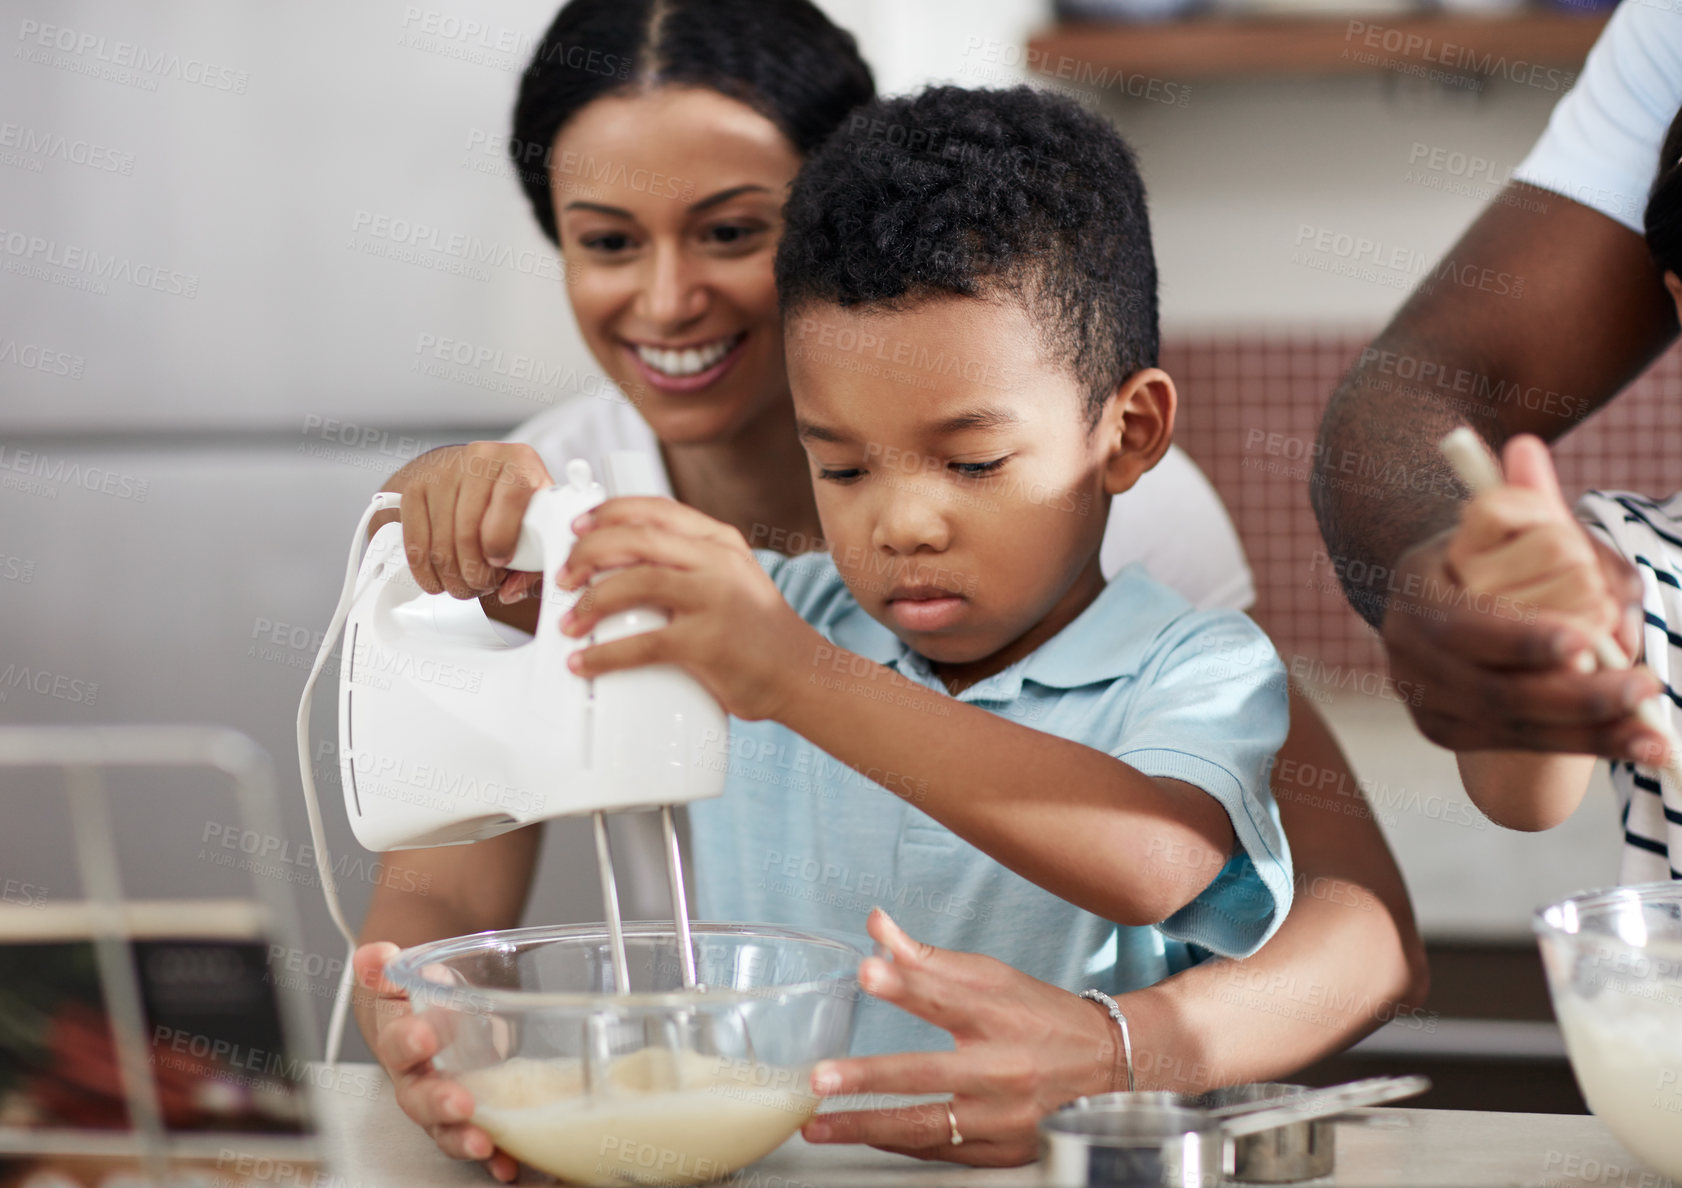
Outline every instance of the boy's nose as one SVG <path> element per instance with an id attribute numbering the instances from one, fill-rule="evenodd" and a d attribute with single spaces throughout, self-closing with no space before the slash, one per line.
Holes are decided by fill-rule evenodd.
<path id="1" fill-rule="evenodd" d="M 939 499 L 919 492 L 899 490 L 889 492 L 877 517 L 873 533 L 873 544 L 877 549 L 906 556 L 921 551 L 943 552 L 950 546 L 951 532 L 949 520 Z"/>

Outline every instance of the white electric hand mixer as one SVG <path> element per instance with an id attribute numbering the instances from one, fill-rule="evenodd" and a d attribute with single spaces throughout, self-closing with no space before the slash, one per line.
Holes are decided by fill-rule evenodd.
<path id="1" fill-rule="evenodd" d="M 535 492 L 526 512 L 510 569 L 542 572 L 545 582 L 536 636 L 530 643 L 510 645 L 473 602 L 423 592 L 410 574 L 399 522 L 381 527 L 357 563 L 373 515 L 399 507 L 399 494 L 377 493 L 357 523 L 338 605 L 304 689 L 297 722 L 300 769 L 317 865 L 331 916 L 354 950 L 357 942 L 339 904 L 310 762 L 309 717 L 315 685 L 342 631 L 347 638 L 340 669 L 339 762 L 347 813 L 359 843 L 383 851 L 476 842 L 548 818 L 592 814 L 616 993 L 629 993 L 629 977 L 605 812 L 657 808 L 661 814 L 683 986 L 696 989 L 694 955 L 672 806 L 722 794 L 725 775 L 726 714 L 701 685 L 675 666 L 650 666 L 585 680 L 566 666 L 575 649 L 658 628 L 668 621 L 663 612 L 642 608 L 611 616 L 581 640 L 562 635 L 559 620 L 578 598 L 551 581 L 574 547 L 572 521 L 607 497 L 587 463 L 577 459 L 566 465 L 566 483 Z M 608 479 L 615 495 L 657 493 L 651 460 L 644 454 L 609 454 Z M 328 1038 L 327 1059 L 335 1060 L 343 1027 L 350 973 L 348 959 Z"/>

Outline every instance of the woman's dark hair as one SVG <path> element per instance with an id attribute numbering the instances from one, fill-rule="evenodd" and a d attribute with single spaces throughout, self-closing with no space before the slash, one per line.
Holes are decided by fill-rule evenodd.
<path id="1" fill-rule="evenodd" d="M 785 320 L 809 303 L 901 309 L 945 295 L 1020 299 L 1033 320 L 1047 351 L 1087 388 L 1089 424 L 1095 424 L 1108 398 L 1133 372 L 1156 365 L 1159 346 L 1157 275 L 1144 189 L 1133 152 L 1113 127 L 1071 99 L 1023 86 L 1001 91 L 939 86 L 912 96 L 881 99 L 861 108 L 806 162 L 791 188 L 775 262 L 775 277 Z"/>
<path id="2" fill-rule="evenodd" d="M 558 242 L 548 163 L 554 140 L 567 120 L 597 98 L 663 85 L 691 86 L 713 90 L 751 106 L 776 125 L 804 157 L 834 130 L 852 108 L 874 97 L 874 80 L 851 35 L 833 24 L 810 0 L 572 0 L 562 8 L 536 48 L 523 75 L 513 115 L 509 154 L 537 219 L 550 240 Z"/>
<path id="3" fill-rule="evenodd" d="M 1679 111 L 1671 124 L 1660 152 L 1656 176 L 1648 198 L 1644 216 L 1645 236 L 1652 256 L 1662 271 L 1671 271 L 1682 275 L 1682 162 L 1682 111 Z"/>

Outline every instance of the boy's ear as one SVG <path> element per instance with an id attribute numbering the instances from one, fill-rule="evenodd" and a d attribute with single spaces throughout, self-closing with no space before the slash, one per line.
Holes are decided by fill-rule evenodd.
<path id="1" fill-rule="evenodd" d="M 1177 393 L 1171 377 L 1159 368 L 1147 368 L 1131 374 L 1107 401 L 1095 430 L 1108 451 L 1105 463 L 1105 492 L 1112 495 L 1127 491 L 1149 470 L 1159 462 L 1171 444 L 1177 408 Z"/>

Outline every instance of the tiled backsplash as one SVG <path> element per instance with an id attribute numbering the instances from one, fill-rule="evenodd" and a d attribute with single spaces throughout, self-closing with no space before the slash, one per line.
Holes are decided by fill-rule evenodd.
<path id="1" fill-rule="evenodd" d="M 1349 608 L 1327 564 L 1314 559 L 1325 551 L 1308 498 L 1309 453 L 1326 399 L 1372 336 L 1260 333 L 1169 337 L 1162 346 L 1162 365 L 1176 380 L 1181 400 L 1176 440 L 1203 468 L 1224 499 L 1248 554 L 1258 595 L 1254 613 L 1287 659 L 1303 658 L 1334 673 L 1383 669 L 1383 655 L 1375 635 Z M 1570 499 L 1593 486 L 1666 495 L 1682 487 L 1682 351 L 1672 350 L 1607 408 L 1570 434 L 1555 452 L 1562 484 Z"/>

